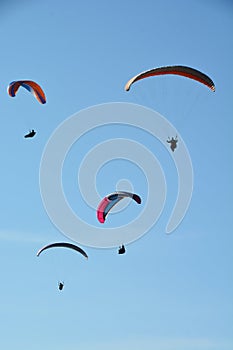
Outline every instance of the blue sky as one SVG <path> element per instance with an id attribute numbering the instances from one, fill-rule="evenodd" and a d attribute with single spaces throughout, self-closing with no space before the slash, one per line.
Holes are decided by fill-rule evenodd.
<path id="1" fill-rule="evenodd" d="M 1 74 L 0 86 L 1 130 L 1 214 L 0 237 L 1 287 L 0 324 L 1 328 L 0 347 L 7 350 L 20 349 L 64 349 L 103 350 L 108 349 L 137 350 L 141 348 L 167 350 L 229 350 L 233 348 L 232 326 L 233 322 L 232 235 L 233 224 L 230 209 L 233 195 L 232 140 L 233 47 L 231 38 L 233 30 L 233 4 L 228 0 L 150 1 L 74 1 L 12 1 L 0 1 Z M 147 234 L 127 247 L 127 254 L 119 256 L 116 249 L 97 249 L 82 246 L 90 256 L 88 262 L 69 250 L 55 249 L 36 258 L 36 253 L 43 245 L 51 242 L 68 240 L 50 221 L 42 202 L 39 183 L 40 163 L 44 148 L 55 129 L 70 116 L 85 108 L 108 102 L 125 102 L 136 103 L 154 109 L 170 121 L 179 132 L 189 151 L 194 171 L 194 189 L 189 209 L 180 226 L 169 236 L 164 231 L 177 194 L 177 173 L 169 153 L 158 140 L 141 131 L 122 126 L 101 128 L 100 133 L 93 131 L 74 145 L 67 157 L 64 169 L 64 189 L 71 206 L 88 222 L 99 227 L 94 211 L 86 206 L 77 187 L 77 172 L 83 158 L 94 145 L 108 138 L 128 138 L 141 143 L 157 156 L 166 177 L 168 191 L 164 210 L 157 222 Z M 144 199 L 148 196 L 146 182 L 141 172 L 121 159 L 104 165 L 96 178 L 98 190 L 101 196 L 114 191 L 118 180 L 128 178 L 135 190 Z M 187 65 L 201 70 L 212 78 L 216 86 L 215 94 L 199 83 L 186 79 L 172 76 L 153 78 L 136 83 L 127 94 L 123 88 L 129 78 L 145 69 L 174 64 Z M 41 106 L 28 91 L 20 90 L 14 99 L 7 95 L 7 85 L 17 79 L 31 79 L 42 85 L 47 97 L 47 103 Z M 115 227 L 139 214 L 141 209 L 132 203 L 124 212 L 110 216 L 106 227 Z M 33 127 L 37 132 L 35 139 L 25 140 L 22 136 Z M 66 288 L 60 293 L 57 287 L 58 280 L 64 280 Z"/>

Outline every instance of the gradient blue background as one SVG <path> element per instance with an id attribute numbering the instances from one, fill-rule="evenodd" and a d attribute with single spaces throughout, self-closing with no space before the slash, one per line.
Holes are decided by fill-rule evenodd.
<path id="1" fill-rule="evenodd" d="M 0 259 L 1 267 L 0 348 L 5 350 L 22 349 L 113 350 L 117 349 L 128 350 L 231 350 L 233 346 L 232 220 L 233 176 L 232 162 L 233 60 L 232 34 L 233 30 L 233 5 L 230 0 L 120 1 L 16 1 L 0 1 L 1 73 L 0 78 L 1 144 L 1 183 Z M 67 240 L 51 223 L 42 204 L 39 185 L 39 170 L 42 153 L 48 139 L 57 126 L 71 115 L 84 108 L 97 104 L 116 101 L 138 103 L 154 109 L 168 119 L 179 131 L 189 150 L 194 167 L 194 192 L 189 210 L 182 223 L 172 235 L 168 236 L 163 233 L 177 192 L 177 176 L 170 158 L 160 143 L 144 134 L 123 128 L 103 130 L 101 135 L 133 137 L 152 150 L 161 162 L 168 181 L 168 200 L 163 215 L 146 236 L 127 247 L 127 254 L 119 256 L 115 249 L 104 250 L 84 247 L 89 256 L 88 262 L 67 250 L 53 250 L 37 259 L 36 252 L 42 245 L 50 242 Z M 127 94 L 123 85 L 134 75 L 149 68 L 174 64 L 187 65 L 203 71 L 214 80 L 216 87 L 215 94 L 197 82 L 178 77 L 159 77 L 135 84 Z M 70 200 L 86 220 L 97 225 L 94 211 L 87 211 L 77 188 L 77 169 L 82 157 L 95 142 L 99 143 L 99 135 L 90 135 L 69 154 L 64 177 L 64 187 Z M 111 192 L 118 179 L 129 176 L 134 187 L 145 199 L 146 187 L 139 174 L 133 176 L 134 170 L 127 165 L 127 175 L 123 174 L 120 162 L 113 170 L 107 167 L 97 179 L 97 186 L 101 195 Z M 6 95 L 9 82 L 19 79 L 32 79 L 42 85 L 47 97 L 47 104 L 42 106 L 25 90 L 21 89 L 15 99 Z M 26 140 L 22 136 L 32 127 L 38 132 L 34 139 Z M 65 281 L 64 292 L 58 292 L 57 283 L 60 279 Z M 108 223 L 118 223 L 120 216 L 112 215 Z M 123 211 L 122 219 L 127 219 L 127 211 Z"/>

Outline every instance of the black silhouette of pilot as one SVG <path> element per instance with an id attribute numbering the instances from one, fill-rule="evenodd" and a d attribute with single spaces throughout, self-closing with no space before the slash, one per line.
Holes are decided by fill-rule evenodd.
<path id="1" fill-rule="evenodd" d="M 124 254 L 126 251 L 124 246 L 123 244 L 120 248 L 119 246 L 118 254 Z"/>
<path id="2" fill-rule="evenodd" d="M 34 129 L 30 130 L 32 131 L 28 131 L 30 132 L 23 137 L 27 138 L 31 138 L 34 137 L 36 133 Z"/>

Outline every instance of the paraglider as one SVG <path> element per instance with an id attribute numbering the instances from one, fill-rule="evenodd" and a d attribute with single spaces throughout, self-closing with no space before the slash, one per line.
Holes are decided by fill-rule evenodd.
<path id="1" fill-rule="evenodd" d="M 170 143 L 170 147 L 173 152 L 174 152 L 174 151 L 177 147 L 177 141 L 178 143 L 177 135 L 175 139 L 172 137 L 172 139 L 168 138 L 167 143 Z"/>
<path id="2" fill-rule="evenodd" d="M 87 259 L 88 259 L 88 256 L 84 250 L 77 246 L 73 244 L 64 242 L 57 242 L 59 243 L 54 243 L 47 245 L 42 248 L 37 252 L 37 256 L 38 256 L 44 251 L 51 248 L 58 247 L 63 247 L 67 248 L 72 249 L 80 253 Z"/>
<path id="3" fill-rule="evenodd" d="M 121 200 L 124 198 L 128 197 L 134 199 L 139 205 L 141 202 L 141 198 L 136 194 L 128 192 L 123 191 L 120 191 L 110 194 L 102 199 L 98 206 L 97 211 L 97 216 L 98 220 L 100 223 L 104 223 L 107 215 L 112 208 L 114 206 Z"/>
<path id="4" fill-rule="evenodd" d="M 30 132 L 29 130 L 29 133 L 25 135 L 24 134 L 24 138 L 30 138 L 34 137 L 36 133 L 34 129 L 33 128 Z"/>
<path id="5" fill-rule="evenodd" d="M 18 81 L 14 81 L 9 84 L 8 89 L 8 93 L 11 97 L 15 97 L 17 93 L 20 86 L 24 87 L 26 89 L 33 94 L 39 103 L 44 104 L 46 103 L 46 99 L 45 94 L 41 87 L 36 82 L 28 80 L 20 80 Z"/>
<path id="6" fill-rule="evenodd" d="M 118 254 L 124 254 L 126 250 L 125 249 L 124 245 L 120 246 L 118 250 Z"/>
<path id="7" fill-rule="evenodd" d="M 43 247 L 37 252 L 37 256 L 39 257 L 42 252 L 48 249 L 56 247 L 63 247 L 71 249 L 76 251 L 80 253 L 87 259 L 88 259 L 88 255 L 86 254 L 84 250 L 77 246 L 73 244 L 65 242 L 57 242 L 59 243 L 54 243 L 47 245 Z M 62 281 L 58 282 L 58 288 L 60 291 L 63 290 L 64 284 L 64 282 L 60 282 Z"/>
<path id="8" fill-rule="evenodd" d="M 152 69 L 142 72 L 139 74 L 135 76 L 128 81 L 125 86 L 125 90 L 129 92 L 131 85 L 137 81 L 148 77 L 161 75 L 170 74 L 183 76 L 197 81 L 205 85 L 211 89 L 213 91 L 215 91 L 215 86 L 213 80 L 205 74 L 193 68 L 185 66 L 175 65 L 177 66 L 166 66 Z"/>

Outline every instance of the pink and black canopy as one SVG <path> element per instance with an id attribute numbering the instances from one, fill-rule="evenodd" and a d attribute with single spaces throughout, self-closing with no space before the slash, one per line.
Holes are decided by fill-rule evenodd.
<path id="1" fill-rule="evenodd" d="M 107 215 L 112 208 L 114 206 L 120 201 L 124 198 L 128 197 L 134 199 L 139 205 L 141 202 L 141 198 L 136 194 L 128 192 L 123 191 L 120 191 L 110 194 L 102 199 L 98 206 L 97 211 L 97 216 L 98 220 L 100 223 L 104 223 Z"/>

